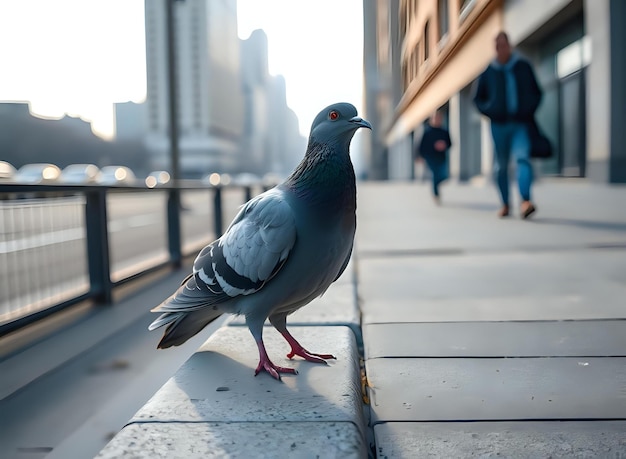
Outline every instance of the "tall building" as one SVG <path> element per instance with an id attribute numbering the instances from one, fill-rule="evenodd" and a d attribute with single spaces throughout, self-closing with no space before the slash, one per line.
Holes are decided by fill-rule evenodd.
<path id="1" fill-rule="evenodd" d="M 177 104 L 179 123 L 180 170 L 183 177 L 196 178 L 210 172 L 230 171 L 236 169 L 241 161 L 240 143 L 244 125 L 244 101 L 241 88 L 240 71 L 240 43 L 237 33 L 236 0 L 186 0 L 174 2 L 175 52 L 176 56 L 175 69 L 177 77 Z M 146 145 L 153 159 L 152 169 L 170 169 L 168 126 L 168 91 L 166 9 L 166 0 L 145 0 L 148 132 L 146 138 Z"/>
<path id="2" fill-rule="evenodd" d="M 115 123 L 115 141 L 142 140 L 146 132 L 146 124 L 147 120 L 146 111 L 146 103 L 123 102 L 125 103 L 114 103 Z"/>
<path id="3" fill-rule="evenodd" d="M 422 132 L 423 122 L 438 108 L 444 111 L 453 142 L 450 154 L 450 174 L 461 180 L 490 175 L 492 167 L 491 140 L 488 121 L 477 112 L 472 101 L 474 81 L 494 57 L 494 38 L 499 31 L 506 30 L 513 45 L 533 63 L 544 94 L 536 118 L 556 148 L 554 157 L 536 164 L 543 174 L 583 177 L 600 182 L 626 182 L 626 129 L 626 114 L 623 109 L 626 74 L 626 54 L 622 50 L 625 41 L 626 1 L 616 0 L 364 0 L 366 59 L 366 117 L 382 120 L 383 131 L 370 145 L 370 175 L 383 174 L 392 179 L 410 179 L 412 172 L 412 151 Z"/>
<path id="4" fill-rule="evenodd" d="M 268 47 L 267 36 L 263 30 L 254 30 L 248 39 L 242 41 L 241 50 L 241 61 L 242 77 L 245 105 L 245 134 L 243 138 L 243 150 L 246 160 L 246 171 L 261 175 L 272 172 L 284 175 L 292 170 L 304 154 L 306 147 L 305 139 L 300 136 L 297 115 L 287 106 L 286 95 L 286 84 L 283 77 L 270 75 L 268 69 Z"/>

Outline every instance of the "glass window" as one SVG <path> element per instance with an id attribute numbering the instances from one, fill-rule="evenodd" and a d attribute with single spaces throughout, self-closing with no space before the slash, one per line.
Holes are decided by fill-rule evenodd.
<path id="1" fill-rule="evenodd" d="M 426 23 L 424 29 L 424 36 L 423 40 L 424 46 L 424 61 L 428 60 L 429 56 L 430 48 L 429 36 L 430 32 L 430 21 L 426 21 Z"/>
<path id="2" fill-rule="evenodd" d="M 469 13 L 472 9 L 474 5 L 476 0 L 461 0 L 460 3 L 460 9 L 459 11 L 461 20 L 463 20 Z"/>
<path id="3" fill-rule="evenodd" d="M 556 55 L 556 72 L 559 79 L 563 78 L 581 69 L 589 64 L 591 60 L 591 43 L 589 37 L 585 36 L 560 50 Z"/>
<path id="4" fill-rule="evenodd" d="M 448 0 L 438 0 L 438 10 L 439 40 L 443 39 L 447 35 L 449 27 L 449 17 Z"/>

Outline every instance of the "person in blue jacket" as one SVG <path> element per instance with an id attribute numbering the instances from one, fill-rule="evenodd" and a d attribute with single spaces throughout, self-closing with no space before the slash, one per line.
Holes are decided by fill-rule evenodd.
<path id="1" fill-rule="evenodd" d="M 420 142 L 418 146 L 418 153 L 424 160 L 431 171 L 433 188 L 432 187 L 433 196 L 436 204 L 440 205 L 440 195 L 439 184 L 448 178 L 447 157 L 447 151 L 451 145 L 450 137 L 448 130 L 442 127 L 442 114 L 437 110 L 425 125 L 423 134 Z"/>
<path id="2" fill-rule="evenodd" d="M 529 133 L 529 126 L 533 122 L 535 112 L 541 100 L 542 92 L 538 84 L 531 64 L 512 49 L 506 32 L 500 32 L 495 39 L 496 57 L 478 78 L 474 99 L 477 109 L 491 120 L 491 130 L 495 148 L 494 163 L 494 172 L 503 205 L 497 214 L 501 217 L 509 216 L 510 211 L 508 165 L 512 155 L 516 162 L 518 188 L 521 196 L 520 216 L 525 220 L 537 210 L 531 200 L 531 190 L 533 174 L 530 158 L 531 143 Z"/>

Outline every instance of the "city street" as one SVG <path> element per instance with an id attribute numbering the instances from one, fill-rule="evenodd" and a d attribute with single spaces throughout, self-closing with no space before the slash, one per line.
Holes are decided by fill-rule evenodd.
<path id="1" fill-rule="evenodd" d="M 427 183 L 361 183 L 358 187 L 358 226 L 354 262 L 363 337 L 371 444 L 379 457 L 473 457 L 495 454 L 504 457 L 617 457 L 625 452 L 626 325 L 624 303 L 626 296 L 626 212 L 622 206 L 626 193 L 624 186 L 592 185 L 581 181 L 545 180 L 537 184 L 534 197 L 539 210 L 532 220 L 496 219 L 497 197 L 491 185 L 444 185 L 442 207 L 434 206 Z M 187 272 L 187 268 L 138 286 L 113 308 L 105 309 L 2 363 L 3 374 L 14 374 L 15 384 L 38 371 L 42 374 L 0 402 L 2 458 L 40 458 L 53 451 L 58 458 L 71 451 L 94 455 L 201 344 L 213 330 L 208 330 L 182 347 L 163 352 L 154 350 L 158 336 L 145 330 L 153 315 L 146 312 L 170 292 Z M 252 376 L 253 367 L 243 369 L 252 395 L 260 386 L 257 403 L 263 404 L 264 386 Z M 350 291 L 334 286 L 325 296 L 346 305 L 353 301 Z M 303 310 L 314 324 L 324 320 L 313 304 Z M 211 369 L 221 375 L 232 361 L 223 358 L 224 366 Z M 42 373 L 64 355 L 74 357 Z M 289 386 L 307 383 L 305 379 L 289 379 Z M 310 367 L 299 361 L 304 375 Z M 334 384 L 322 378 L 317 384 Z"/>

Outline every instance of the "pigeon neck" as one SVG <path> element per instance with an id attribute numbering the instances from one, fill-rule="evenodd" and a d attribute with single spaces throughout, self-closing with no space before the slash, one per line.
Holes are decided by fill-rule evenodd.
<path id="1" fill-rule="evenodd" d="M 348 148 L 317 143 L 312 141 L 307 149 L 307 153 L 295 170 L 287 180 L 286 185 L 298 196 L 307 201 L 309 205 L 322 207 L 327 210 L 350 210 L 356 208 L 356 190 L 354 170 L 349 155 Z"/>

